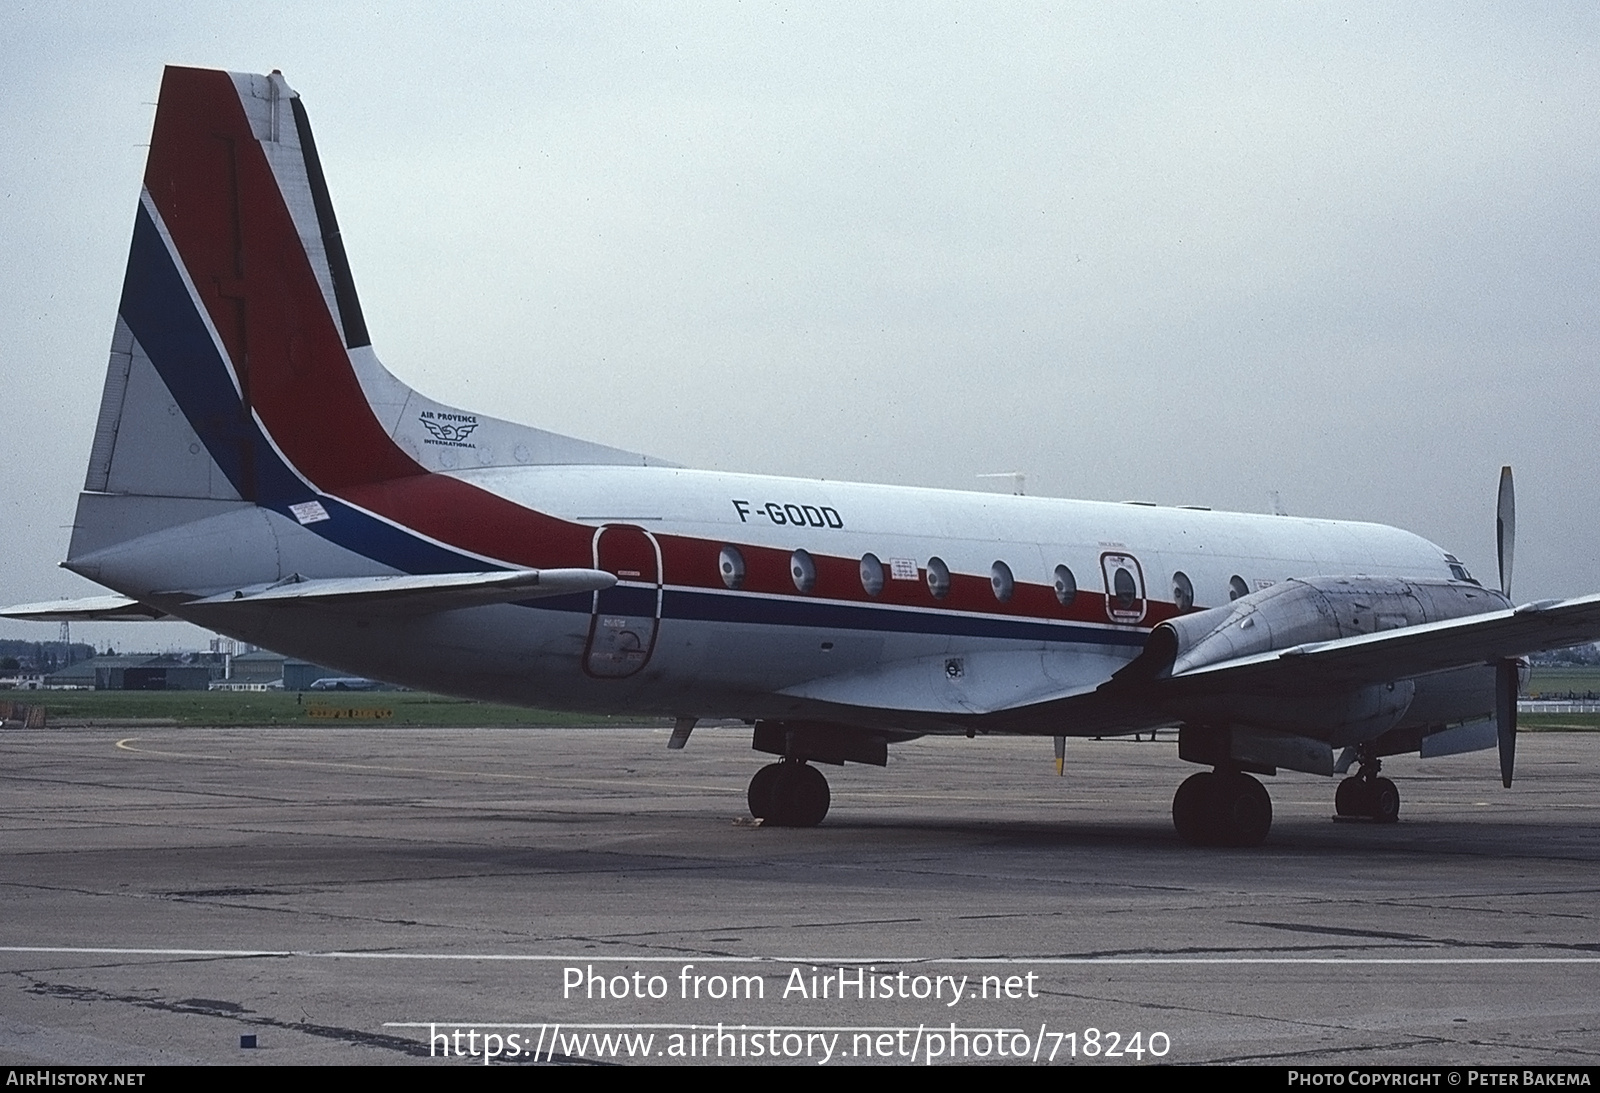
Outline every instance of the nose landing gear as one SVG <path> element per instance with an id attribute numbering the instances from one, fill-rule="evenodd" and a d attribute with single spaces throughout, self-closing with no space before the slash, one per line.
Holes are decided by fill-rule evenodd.
<path id="1" fill-rule="evenodd" d="M 746 797 L 752 815 L 769 825 L 785 827 L 810 827 L 818 825 L 826 815 L 831 802 L 829 786 L 823 774 L 814 767 L 800 760 L 787 759 L 763 767 L 752 777 Z"/>
<path id="2" fill-rule="evenodd" d="M 1259 781 L 1244 772 L 1219 770 L 1194 774 L 1182 783 L 1175 795 L 1172 809 L 1174 825 L 1181 839 L 1190 845 L 1245 847 L 1260 844 L 1269 832 L 1272 820 L 1272 808 L 1269 794 Z"/>

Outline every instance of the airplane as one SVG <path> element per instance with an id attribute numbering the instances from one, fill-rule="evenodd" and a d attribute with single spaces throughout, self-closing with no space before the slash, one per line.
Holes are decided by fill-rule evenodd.
<path id="1" fill-rule="evenodd" d="M 1273 807 L 1260 777 L 1284 769 L 1344 777 L 1334 797 L 1337 815 L 1391 823 L 1401 803 L 1381 759 L 1499 747 L 1503 784 L 1513 781 L 1517 695 L 1530 653 L 1600 639 L 1600 595 L 1515 605 L 1510 597 L 1515 507 L 1509 468 L 1502 473 L 1498 526 L 1500 588 L 1483 587 L 1450 552 L 1414 534 L 1379 524 L 709 472 L 460 409 L 407 388 L 375 356 L 304 105 L 282 77 L 171 67 L 164 74 L 88 468 L 64 565 L 115 594 L 0 610 L 11 619 L 173 618 L 358 676 L 484 700 L 607 714 L 675 717 L 670 747 L 682 747 L 702 718 L 748 722 L 754 750 L 776 758 L 753 773 L 747 796 L 752 815 L 769 826 L 810 827 L 824 820 L 832 795 L 818 764 L 886 764 L 889 746 L 930 734 L 1050 736 L 1062 772 L 1066 739 L 1176 727 L 1179 758 L 1202 767 L 1178 786 L 1171 809 L 1178 837 L 1195 846 L 1254 846 L 1268 837 Z"/>

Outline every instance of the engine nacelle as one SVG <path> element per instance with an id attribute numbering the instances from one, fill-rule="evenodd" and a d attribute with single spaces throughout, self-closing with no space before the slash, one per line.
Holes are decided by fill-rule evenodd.
<path id="1" fill-rule="evenodd" d="M 1156 626 L 1142 654 L 1124 670 L 1130 678 L 1152 679 L 1178 675 L 1213 664 L 1310 643 L 1326 641 L 1482 613 L 1511 606 L 1500 594 L 1468 582 L 1375 577 L 1323 577 L 1288 580 L 1236 600 L 1228 605 L 1181 616 Z"/>
<path id="2" fill-rule="evenodd" d="M 1468 582 L 1377 577 L 1324 577 L 1289 580 L 1218 607 L 1175 618 L 1155 627 L 1142 654 L 1116 675 L 1117 684 L 1135 686 L 1237 659 L 1303 645 L 1487 612 L 1509 606 L 1504 596 Z M 1171 700 L 1170 713 L 1185 725 L 1231 731 L 1236 739 L 1229 745 L 1235 759 L 1246 759 L 1262 749 L 1242 743 L 1250 730 L 1319 742 L 1319 749 L 1368 741 L 1403 724 L 1415 701 L 1428 721 L 1455 722 L 1453 693 L 1461 689 L 1464 708 L 1478 709 L 1484 701 L 1480 689 L 1453 678 L 1442 688 L 1420 687 L 1418 681 L 1399 678 L 1379 683 L 1319 691 L 1301 688 L 1276 694 L 1199 686 Z M 1313 767 L 1262 753 L 1256 761 L 1304 769 Z"/>

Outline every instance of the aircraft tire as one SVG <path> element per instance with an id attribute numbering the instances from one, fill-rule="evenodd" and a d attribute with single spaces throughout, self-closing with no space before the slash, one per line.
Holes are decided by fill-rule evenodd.
<path id="1" fill-rule="evenodd" d="M 771 788 L 771 811 L 765 822 L 784 827 L 812 827 L 818 825 L 826 815 L 831 803 L 831 795 L 825 776 L 814 767 L 802 762 L 786 761 L 780 764 Z"/>
<path id="2" fill-rule="evenodd" d="M 1397 786 L 1388 778 L 1379 777 L 1373 780 L 1366 790 L 1366 814 L 1374 821 L 1380 823 L 1397 823 L 1400 807 L 1400 798 Z"/>
<path id="3" fill-rule="evenodd" d="M 1272 806 L 1269 794 L 1258 780 L 1244 773 L 1217 774 L 1219 783 L 1213 792 L 1216 811 L 1217 842 L 1223 845 L 1238 847 L 1256 846 L 1263 842 L 1270 830 L 1272 819 Z"/>
<path id="4" fill-rule="evenodd" d="M 771 763 L 759 769 L 750 781 L 747 793 L 747 803 L 753 817 L 764 821 L 770 818 L 773 806 L 773 787 L 782 766 L 780 763 Z"/>
<path id="5" fill-rule="evenodd" d="M 1336 815 L 1344 817 L 1352 817 L 1365 815 L 1362 787 L 1359 779 L 1353 775 L 1340 781 L 1336 790 L 1335 799 Z"/>
<path id="6" fill-rule="evenodd" d="M 1180 786 L 1173 799 L 1172 811 L 1174 827 L 1182 841 L 1193 846 L 1216 845 L 1216 830 L 1215 785 L 1219 777 L 1214 772 L 1204 771 L 1190 776 Z"/>

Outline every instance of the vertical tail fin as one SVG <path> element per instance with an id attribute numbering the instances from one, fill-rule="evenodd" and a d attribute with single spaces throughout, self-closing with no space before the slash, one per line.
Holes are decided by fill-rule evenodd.
<path id="1" fill-rule="evenodd" d="M 373 413 L 349 355 L 369 341 L 348 266 L 303 110 L 279 74 L 262 77 L 169 67 L 163 82 L 130 253 L 101 419 L 87 483 L 90 489 L 186 496 L 233 496 L 275 507 L 304 499 L 314 488 L 329 489 L 414 475 L 425 469 L 396 445 Z M 150 419 L 175 406 L 203 452 L 215 468 L 204 489 L 165 456 L 180 428 L 152 429 Z"/>
<path id="2" fill-rule="evenodd" d="M 645 463 L 640 456 L 453 409 L 420 396 L 389 374 L 375 358 L 305 108 L 279 73 L 263 76 L 169 67 L 163 80 L 86 486 L 90 492 L 246 501 L 282 510 L 322 495 L 464 466 L 554 463 Z"/>

